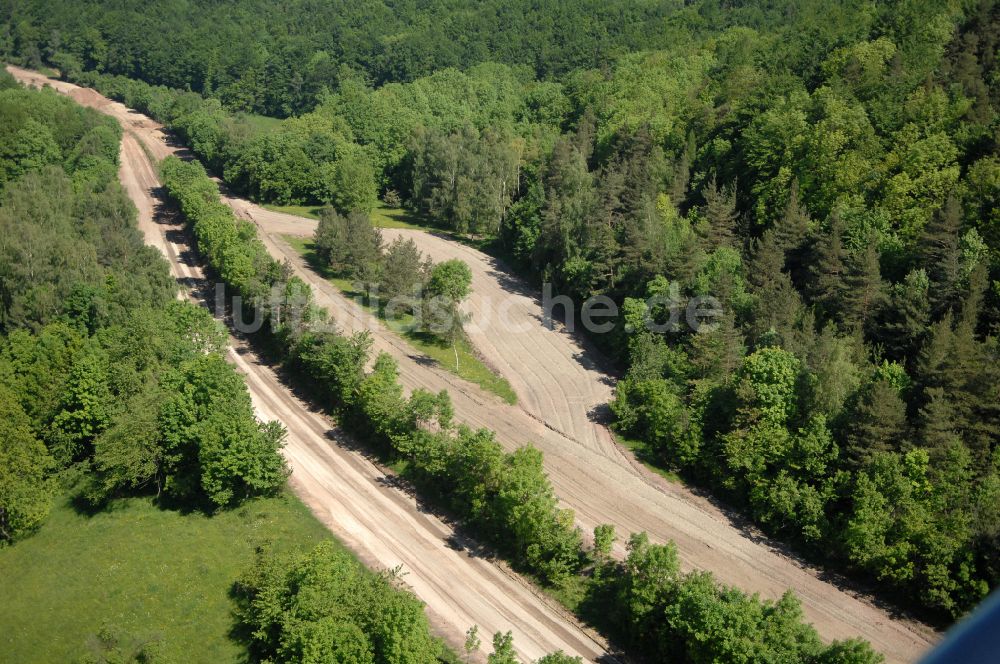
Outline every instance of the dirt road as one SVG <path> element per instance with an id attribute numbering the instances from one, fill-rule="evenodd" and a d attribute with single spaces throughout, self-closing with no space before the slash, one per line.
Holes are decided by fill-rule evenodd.
<path id="1" fill-rule="evenodd" d="M 261 237 L 273 257 L 290 262 L 296 274 L 311 284 L 318 304 L 329 309 L 343 330 L 372 329 L 376 349 L 388 352 L 399 362 L 401 381 L 409 389 L 449 390 L 458 420 L 496 430 L 499 440 L 510 448 L 530 441 L 545 453 L 545 465 L 561 503 L 575 510 L 579 524 L 587 531 L 601 523 L 613 523 L 623 539 L 630 532 L 647 531 L 655 541 L 674 540 L 684 568 L 710 570 L 722 582 L 774 599 L 791 587 L 802 601 L 804 613 L 826 640 L 865 637 L 892 662 L 914 662 L 938 637 L 922 624 L 895 617 L 869 600 L 821 578 L 821 574 L 755 531 L 681 485 L 670 483 L 647 471 L 607 440 L 593 422 L 579 420 L 579 411 L 590 408 L 589 400 L 607 392 L 606 378 L 593 366 L 565 381 L 566 389 L 534 398 L 531 390 L 546 390 L 533 384 L 544 379 L 544 368 L 553 367 L 555 381 L 572 344 L 556 343 L 541 325 L 540 314 L 527 287 L 474 250 L 435 238 L 420 238 L 422 248 L 436 258 L 459 256 L 471 264 L 476 280 L 474 287 L 484 293 L 511 290 L 527 301 L 517 308 L 528 327 L 521 340 L 508 342 L 476 340 L 481 349 L 491 342 L 498 356 L 486 356 L 503 374 L 523 370 L 520 376 L 507 375 L 524 403 L 511 407 L 470 383 L 424 361 L 409 345 L 388 331 L 326 281 L 315 275 L 280 235 L 289 232 L 288 225 L 308 222 L 273 213 L 242 199 L 228 199 L 239 215 L 255 221 L 262 230 Z M 162 131 L 148 119 L 105 101 L 100 108 L 123 121 L 157 158 L 172 151 Z M 61 83 L 58 89 L 80 99 L 94 95 Z M 531 363 L 533 372 L 517 368 L 515 353 L 532 351 L 519 361 Z M 14 70 L 18 77 L 29 81 L 33 75 Z M 592 381 L 600 384 L 577 386 L 576 381 Z M 569 397 L 584 395 L 576 404 Z M 623 553 L 620 541 L 615 552 Z"/>
<path id="2" fill-rule="evenodd" d="M 476 553 L 471 542 L 464 551 L 454 547 L 453 528 L 419 507 L 416 501 L 372 462 L 338 444 L 341 433 L 325 418 L 294 397 L 270 369 L 237 339 L 231 339 L 228 357 L 246 377 L 255 408 L 262 419 L 282 421 L 289 433 L 284 453 L 292 469 L 291 485 L 318 518 L 367 564 L 376 569 L 402 567 L 402 580 L 425 604 L 434 629 L 461 651 L 465 630 L 476 624 L 487 646 L 493 632 L 513 630 L 517 652 L 528 661 L 559 650 L 596 662 L 606 652 L 602 641 L 583 628 L 518 575 Z M 181 228 L 165 223 L 156 216 L 158 180 L 156 172 L 133 132 L 127 131 L 122 142 L 120 180 L 139 210 L 139 224 L 147 243 L 158 248 L 170 261 L 172 275 L 190 291 L 203 287 L 203 276 Z M 109 104 L 92 104 L 117 116 L 122 111 Z M 74 91 L 74 98 L 88 99 Z"/>
<path id="3" fill-rule="evenodd" d="M 518 397 L 519 405 L 546 425 L 580 444 L 609 456 L 618 456 L 613 439 L 606 427 L 595 421 L 595 413 L 612 399 L 613 379 L 602 371 L 592 349 L 588 349 L 578 335 L 571 334 L 557 323 L 550 330 L 538 323 L 543 303 L 538 294 L 520 280 L 515 278 L 493 258 L 473 248 L 431 233 L 402 229 L 382 229 L 386 245 L 399 237 L 413 240 L 424 254 L 436 262 L 457 258 L 466 262 L 472 270 L 472 294 L 462 308 L 472 316 L 466 327 L 471 343 L 496 371 L 509 381 Z M 232 204 L 269 234 L 311 236 L 317 225 L 315 221 L 254 206 L 233 199 Z M 557 319 L 564 313 L 561 306 L 553 311 Z"/>

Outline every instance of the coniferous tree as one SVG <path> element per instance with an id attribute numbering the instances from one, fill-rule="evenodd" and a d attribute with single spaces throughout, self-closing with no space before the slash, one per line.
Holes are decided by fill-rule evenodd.
<path id="1" fill-rule="evenodd" d="M 347 236 L 346 223 L 342 216 L 331 206 L 325 208 L 321 211 L 318 225 L 313 238 L 314 251 L 323 264 L 329 266 L 335 271 L 340 271 L 346 268 L 346 264 L 350 240 Z"/>
<path id="2" fill-rule="evenodd" d="M 952 328 L 953 318 L 950 312 L 932 325 L 927 339 L 918 354 L 917 367 L 917 376 L 924 389 L 933 388 L 942 388 L 947 393 L 954 386 L 951 380 L 950 370 L 955 338 Z"/>
<path id="3" fill-rule="evenodd" d="M 805 257 L 804 247 L 810 231 L 811 221 L 808 212 L 800 200 L 798 180 L 794 180 L 792 184 L 788 202 L 783 215 L 776 220 L 773 229 L 776 242 L 785 255 L 785 265 L 795 282 L 799 283 L 803 276 Z"/>
<path id="4" fill-rule="evenodd" d="M 958 290 L 961 273 L 961 259 L 960 236 L 962 221 L 962 212 L 961 203 L 955 194 L 949 196 L 943 208 L 935 214 L 925 228 L 920 241 L 920 253 L 921 263 L 927 271 L 931 282 L 930 297 L 934 312 L 941 313 L 954 305 Z"/>
<path id="5" fill-rule="evenodd" d="M 962 303 L 961 314 L 953 332 L 952 352 L 946 364 L 947 390 L 955 406 L 957 424 L 961 435 L 979 464 L 988 463 L 991 452 L 1000 440 L 1000 368 L 998 368 L 995 337 L 979 342 L 976 332 L 976 325 L 985 284 L 985 270 L 977 268 L 970 276 L 967 294 Z"/>
<path id="6" fill-rule="evenodd" d="M 719 188 L 714 174 L 703 192 L 705 203 L 701 211 L 701 233 L 706 249 L 710 251 L 723 246 L 733 246 L 737 219 L 735 187 L 731 186 Z"/>
<path id="7" fill-rule="evenodd" d="M 925 396 L 926 402 L 919 412 L 920 439 L 921 445 L 927 448 L 932 460 L 938 457 L 944 449 L 960 439 L 955 426 L 955 411 L 948 397 L 940 387 L 927 389 Z"/>
<path id="8" fill-rule="evenodd" d="M 773 334 L 776 338 L 771 341 L 789 341 L 801 309 L 801 301 L 787 273 L 783 271 L 784 254 L 779 245 L 774 230 L 768 230 L 753 245 L 753 254 L 747 272 L 747 280 L 753 289 L 755 297 L 751 330 L 753 339 L 758 342 Z"/>
<path id="9" fill-rule="evenodd" d="M 873 326 L 875 315 L 885 304 L 887 300 L 884 282 L 882 281 L 879 262 L 879 252 L 872 237 L 860 252 L 856 253 L 849 262 L 850 270 L 846 280 L 846 286 L 843 315 L 847 324 L 868 333 Z"/>
<path id="10" fill-rule="evenodd" d="M 827 318 L 831 318 L 840 310 L 847 291 L 847 277 L 846 254 L 843 245 L 842 237 L 844 226 L 839 214 L 834 213 L 830 219 L 828 229 L 817 240 L 814 247 L 814 257 L 809 271 L 810 279 L 810 292 L 813 301 L 821 307 Z"/>
<path id="11" fill-rule="evenodd" d="M 931 316 L 931 305 L 929 295 L 929 281 L 924 269 L 908 272 L 903 282 L 892 286 L 889 297 L 884 303 L 877 338 L 886 347 L 893 358 L 908 362 L 922 345 L 928 332 Z"/>
<path id="12" fill-rule="evenodd" d="M 865 468 L 877 453 L 900 451 L 904 443 L 907 426 L 906 405 L 899 394 L 899 390 L 887 380 L 879 378 L 863 390 L 853 410 L 845 437 L 847 457 L 856 468 Z"/>
<path id="13" fill-rule="evenodd" d="M 773 290 L 775 285 L 784 269 L 784 253 L 775 230 L 772 229 L 764 232 L 760 238 L 752 242 L 751 257 L 747 270 L 747 281 L 757 293 L 761 293 Z"/>
<path id="14" fill-rule="evenodd" d="M 976 370 L 970 377 L 967 386 L 972 395 L 971 404 L 971 418 L 967 432 L 966 440 L 980 467 L 985 469 L 991 458 L 995 458 L 1000 447 L 1000 341 L 994 336 L 979 344 L 977 357 L 974 365 Z"/>
<path id="15" fill-rule="evenodd" d="M 623 143 L 619 159 L 620 165 L 618 169 L 623 175 L 626 185 L 620 196 L 624 214 L 628 216 L 635 216 L 649 211 L 654 204 L 669 171 L 669 167 L 662 149 L 655 141 L 651 134 L 648 124 L 644 124 Z"/>
<path id="16" fill-rule="evenodd" d="M 411 238 L 404 241 L 402 237 L 397 237 L 387 250 L 380 282 L 380 297 L 389 300 L 395 298 L 403 299 L 416 297 L 428 278 L 430 270 L 430 260 L 425 258 Z"/>
<path id="17" fill-rule="evenodd" d="M 381 267 L 383 242 L 381 230 L 373 225 L 369 216 L 361 211 L 355 210 L 346 215 L 346 234 L 350 239 L 350 247 L 348 256 L 349 266 L 349 272 L 353 278 L 359 281 L 367 287 L 377 283 Z"/>
<path id="18" fill-rule="evenodd" d="M 700 332 L 691 336 L 689 356 L 692 367 L 700 378 L 713 379 L 727 384 L 739 367 L 746 352 L 745 342 L 742 333 L 736 324 L 736 316 L 732 307 L 725 307 L 714 330 Z"/>
<path id="19" fill-rule="evenodd" d="M 669 192 L 670 197 L 677 205 L 681 205 L 688 193 L 688 189 L 690 182 L 690 173 L 692 164 L 696 154 L 696 145 L 694 132 L 689 130 L 684 150 L 675 165 L 670 187 Z"/>
<path id="20" fill-rule="evenodd" d="M 558 275 L 569 259 L 580 257 L 582 250 L 580 243 L 581 230 L 595 213 L 597 198 L 594 191 L 593 175 L 588 171 L 585 159 L 571 140 L 564 139 L 557 142 L 549 161 L 545 181 L 545 207 L 542 214 L 541 233 L 535 249 L 534 264 L 543 277 L 551 280 Z"/>
<path id="21" fill-rule="evenodd" d="M 571 144 L 583 158 L 585 164 L 589 165 L 591 159 L 593 155 L 595 140 L 597 129 L 597 118 L 592 107 L 587 106 L 577 125 L 576 130 L 572 136 L 571 140 Z"/>
<path id="22" fill-rule="evenodd" d="M 962 301 L 957 326 L 968 328 L 970 335 L 975 336 L 981 313 L 985 294 L 989 285 L 989 277 L 987 268 L 979 263 L 969 275 L 965 296 Z"/>

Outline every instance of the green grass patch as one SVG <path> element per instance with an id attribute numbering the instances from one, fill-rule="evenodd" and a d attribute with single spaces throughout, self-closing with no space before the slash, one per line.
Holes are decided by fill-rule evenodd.
<path id="1" fill-rule="evenodd" d="M 417 327 L 412 316 L 408 314 L 395 318 L 383 317 L 379 304 L 367 300 L 351 280 L 335 276 L 324 266 L 320 265 L 313 251 L 312 239 L 287 234 L 284 238 L 292 248 L 302 255 L 315 271 L 341 290 L 343 294 L 359 303 L 375 316 L 389 329 L 408 341 L 415 349 L 432 359 L 444 368 L 498 396 L 511 406 L 517 402 L 517 397 L 508 381 L 491 370 L 479 357 L 466 338 L 460 339 L 455 349 Z M 456 349 L 458 357 L 457 366 L 455 357 Z"/>
<path id="2" fill-rule="evenodd" d="M 277 130 L 284 120 L 279 118 L 249 113 L 243 113 L 238 116 L 240 120 L 247 123 L 255 133 L 264 134 L 270 133 Z"/>
<path id="3" fill-rule="evenodd" d="M 646 441 L 631 438 L 620 433 L 612 430 L 614 436 L 617 443 L 633 452 L 638 460 L 648 469 L 667 480 L 675 483 L 684 484 L 683 478 L 677 473 L 662 467 L 663 463 Z"/>
<path id="4" fill-rule="evenodd" d="M 320 206 L 280 205 L 265 203 L 261 205 L 267 209 L 276 212 L 294 215 L 314 220 L 319 220 L 319 214 L 323 208 Z"/>
<path id="5" fill-rule="evenodd" d="M 380 228 L 392 228 L 429 231 L 445 232 L 445 230 L 436 225 L 433 220 L 424 215 L 401 208 L 389 207 L 380 202 L 370 215 L 373 225 Z"/>
<path id="6" fill-rule="evenodd" d="M 381 201 L 369 216 L 373 225 L 379 228 L 386 228 L 443 232 L 448 232 L 434 224 L 430 219 L 423 215 L 402 208 L 385 206 Z M 319 221 L 319 216 L 324 206 L 308 205 L 288 205 L 262 204 L 265 208 L 274 211 L 303 217 Z"/>
<path id="7" fill-rule="evenodd" d="M 287 493 L 276 497 L 252 500 L 241 507 L 212 516 L 161 509 L 148 498 L 126 498 L 93 515 L 81 514 L 63 497 L 41 529 L 31 538 L 0 550 L 0 577 L 3 581 L 3 599 L 0 610 L 0 659 L 12 662 L 72 662 L 85 653 L 102 626 L 110 625 L 139 640 L 159 639 L 166 660 L 211 664 L 245 659 L 245 646 L 229 636 L 235 622 L 229 593 L 234 581 L 253 562 L 255 547 L 263 544 L 280 551 L 303 551 L 332 536 L 296 497 Z"/>

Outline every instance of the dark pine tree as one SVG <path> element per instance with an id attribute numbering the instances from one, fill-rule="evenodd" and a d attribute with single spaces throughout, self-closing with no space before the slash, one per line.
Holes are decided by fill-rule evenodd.
<path id="1" fill-rule="evenodd" d="M 925 270 L 912 270 L 901 283 L 894 285 L 880 315 L 877 338 L 883 345 L 891 358 L 904 363 L 912 368 L 912 359 L 925 340 L 931 318 L 931 305 L 929 297 L 929 283 Z"/>
<path id="2" fill-rule="evenodd" d="M 848 272 L 842 238 L 844 225 L 839 215 L 835 213 L 830 217 L 829 228 L 817 240 L 814 246 L 812 264 L 809 269 L 809 292 L 813 302 L 819 306 L 826 319 L 832 319 L 841 311 L 847 290 L 847 276 Z"/>
<path id="3" fill-rule="evenodd" d="M 799 199 L 799 186 L 796 179 L 792 185 L 789 196 L 789 200 L 783 215 L 777 219 L 773 227 L 776 242 L 785 255 L 785 266 L 791 275 L 794 283 L 801 285 L 804 280 L 804 271 L 806 259 L 805 252 L 805 245 L 810 231 L 811 221 L 807 210 Z"/>
<path id="4" fill-rule="evenodd" d="M 903 446 L 907 429 L 906 406 L 895 386 L 883 379 L 878 379 L 865 388 L 854 407 L 845 437 L 847 457 L 855 468 L 865 468 L 877 452 L 899 451 Z"/>
<path id="5" fill-rule="evenodd" d="M 773 229 L 768 229 L 752 246 L 752 255 L 747 272 L 747 279 L 755 296 L 752 318 L 751 333 L 753 340 L 759 344 L 765 342 L 778 342 L 783 344 L 789 340 L 801 311 L 801 301 L 792 283 L 789 275 L 783 270 L 784 254 L 777 241 L 777 236 Z"/>
<path id="6" fill-rule="evenodd" d="M 847 286 L 844 299 L 843 315 L 846 323 L 852 327 L 866 333 L 867 338 L 871 336 L 875 315 L 887 302 L 886 290 L 881 275 L 878 250 L 875 242 L 871 240 L 866 242 L 864 248 L 852 256 L 849 262 L 850 266 L 846 282 Z"/>
<path id="7" fill-rule="evenodd" d="M 735 188 L 731 186 L 720 189 L 717 184 L 716 178 L 713 174 L 703 193 L 706 204 L 701 208 L 701 217 L 700 232 L 705 244 L 706 250 L 711 251 L 723 246 L 733 246 L 738 216 L 736 208 Z"/>
<path id="8" fill-rule="evenodd" d="M 961 272 L 961 263 L 960 234 L 963 214 L 961 204 L 957 196 L 951 194 L 943 207 L 926 226 L 920 241 L 919 251 L 922 264 L 927 271 L 931 284 L 930 295 L 932 307 L 935 314 L 940 314 L 954 306 L 957 297 Z"/>

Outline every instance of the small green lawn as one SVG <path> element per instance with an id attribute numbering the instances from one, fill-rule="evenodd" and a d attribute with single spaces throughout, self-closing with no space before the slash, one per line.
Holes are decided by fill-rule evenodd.
<path id="1" fill-rule="evenodd" d="M 633 452 L 638 460 L 648 469 L 671 482 L 682 484 L 684 483 L 683 478 L 675 472 L 662 467 L 662 461 L 657 458 L 647 442 L 628 437 L 612 429 L 612 433 L 617 443 Z"/>
<path id="2" fill-rule="evenodd" d="M 386 207 L 381 201 L 370 215 L 373 225 L 380 228 L 393 228 L 413 230 L 444 232 L 423 215 L 401 208 Z M 270 210 L 317 220 L 323 207 L 314 205 L 280 205 L 264 203 L 263 207 Z"/>
<path id="3" fill-rule="evenodd" d="M 284 119 L 249 113 L 243 113 L 238 116 L 238 119 L 245 121 L 255 133 L 264 134 L 270 133 L 278 129 Z"/>
<path id="4" fill-rule="evenodd" d="M 314 220 L 318 220 L 322 207 L 320 206 L 280 205 L 265 203 L 261 206 L 275 212 L 294 215 Z"/>
<path id="5" fill-rule="evenodd" d="M 418 213 L 401 208 L 389 207 L 380 202 L 370 215 L 373 225 L 382 228 L 395 228 L 413 230 L 436 231 L 444 231 L 427 217 Z"/>
<path id="6" fill-rule="evenodd" d="M 436 361 L 439 365 L 497 395 L 511 406 L 517 402 L 517 397 L 508 381 L 491 370 L 479 357 L 466 338 L 461 339 L 457 345 L 458 367 L 455 361 L 455 349 L 416 327 L 412 316 L 407 314 L 395 319 L 382 317 L 380 307 L 375 303 L 369 302 L 350 280 L 334 276 L 323 266 L 319 265 L 313 252 L 311 239 L 297 236 L 285 235 L 283 239 L 309 262 L 312 268 L 338 288 L 348 297 L 358 302 L 379 319 L 386 327 L 407 340 L 415 349 Z"/>
<path id="7" fill-rule="evenodd" d="M 166 661 L 211 664 L 245 659 L 245 646 L 231 638 L 234 605 L 228 594 L 236 578 L 252 563 L 256 546 L 269 545 L 280 551 L 305 550 L 332 536 L 291 493 L 272 498 L 256 499 L 236 509 L 211 516 L 160 509 L 148 497 L 119 500 L 108 509 L 91 516 L 79 513 L 64 496 L 38 533 L 16 544 L 0 550 L 0 574 L 4 594 L 0 607 L 0 660 L 25 664 L 33 662 L 72 662 L 85 653 L 102 626 L 109 625 L 139 640 L 159 639 Z"/>

